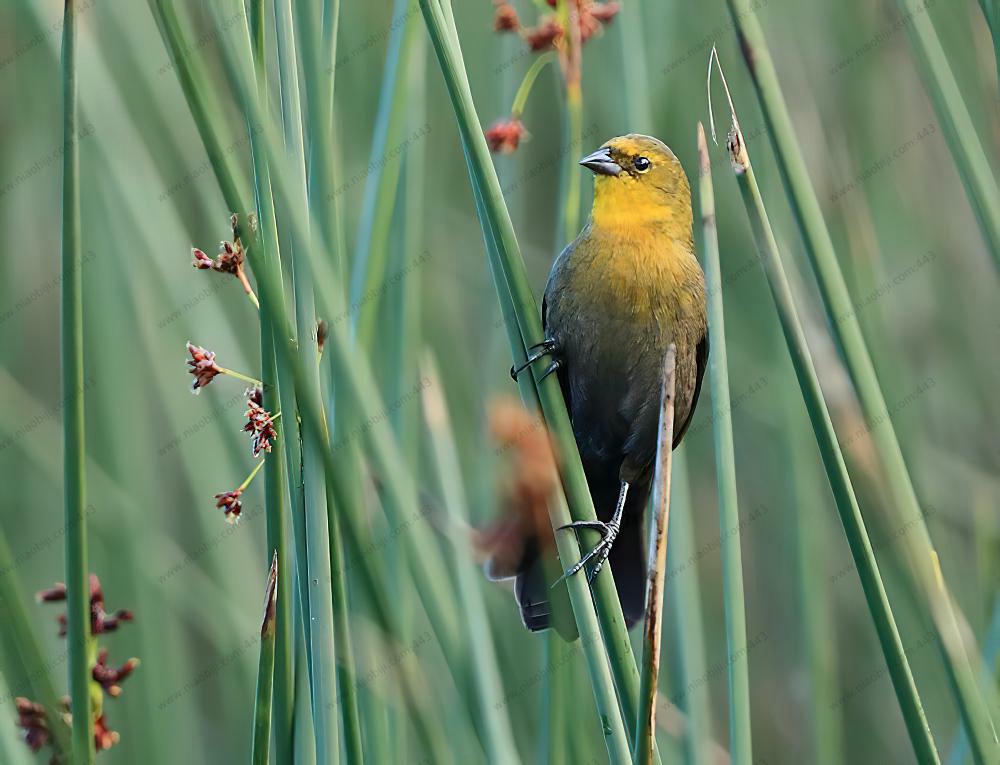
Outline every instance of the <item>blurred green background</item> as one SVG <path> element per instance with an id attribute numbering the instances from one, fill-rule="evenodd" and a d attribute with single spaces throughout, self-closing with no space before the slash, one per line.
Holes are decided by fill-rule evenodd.
<path id="1" fill-rule="evenodd" d="M 188 251 L 228 237 L 228 214 L 166 51 L 145 3 L 91 0 L 81 4 L 79 58 L 86 340 L 90 566 L 103 583 L 109 607 L 134 609 L 137 621 L 104 639 L 115 662 L 137 655 L 143 663 L 106 711 L 122 742 L 98 759 L 108 763 L 237 763 L 248 757 L 264 556 L 263 484 L 248 490 L 241 525 L 227 526 L 211 495 L 237 486 L 252 465 L 242 436 L 243 385 L 223 379 L 193 398 L 183 363 L 185 340 L 213 349 L 226 367 L 252 373 L 260 367 L 255 313 L 233 279 L 192 270 Z M 948 582 L 980 646 L 1000 604 L 1000 399 L 1000 294 L 996 269 L 978 229 L 893 3 L 755 2 L 823 208 Z M 712 737 L 726 747 L 726 662 L 749 662 L 755 763 L 813 763 L 817 735 L 837 743 L 827 762 L 909 763 L 913 758 L 723 148 L 712 146 L 733 404 L 721 412 L 705 394 L 684 444 L 694 522 L 694 557 L 668 560 L 662 691 L 681 707 L 697 694 L 712 705 Z M 554 68 L 541 74 L 522 118 L 531 136 L 514 155 L 494 158 L 537 295 L 558 250 L 559 167 L 620 133 L 649 131 L 670 145 L 695 180 L 695 123 L 707 120 L 706 65 L 716 41 L 801 311 L 938 747 L 946 758 L 960 724 L 929 624 L 906 588 L 899 541 L 911 528 L 887 511 L 883 484 L 865 426 L 833 343 L 774 164 L 763 121 L 723 4 L 635 3 L 640 23 L 623 26 L 619 17 L 583 48 L 584 140 L 581 148 L 565 146 L 561 85 Z M 59 365 L 61 114 L 58 68 L 61 4 L 10 0 L 0 5 L 0 461 L 0 520 L 25 597 L 62 578 L 61 402 Z M 485 406 L 495 394 L 516 392 L 507 374 L 510 358 L 452 111 L 436 61 L 428 54 L 424 69 L 409 70 L 411 107 L 403 140 L 377 160 L 386 166 L 422 154 L 423 244 L 413 252 L 391 245 L 391 278 L 380 287 L 382 303 L 399 300 L 404 283 L 419 283 L 422 342 L 436 352 L 456 434 L 472 523 L 484 527 L 493 517 L 505 464 L 485 430 Z M 427 35 L 415 5 L 401 16 L 382 1 L 343 4 L 339 35 L 336 110 L 343 219 L 350 253 L 362 205 L 386 48 L 392 27 L 415 23 L 418 47 Z M 483 591 L 520 756 L 530 762 L 539 750 L 546 640 L 523 630 L 510 592 L 482 579 Z M 932 17 L 995 171 L 1000 144 L 1000 106 L 990 34 L 977 3 L 928 1 Z M 750 650 L 729 658 L 724 639 L 711 417 L 733 418 Z M 504 116 L 532 56 L 517 37 L 494 34 L 489 0 L 474 0 L 454 8 L 483 127 Z M 457 707 L 463 703 L 412 592 L 396 593 L 413 611 L 413 647 L 384 660 L 412 662 L 425 678 L 428 703 L 453 724 L 456 749 L 481 760 Z M 669 610 L 689 576 L 698 580 L 707 673 L 685 687 L 675 648 L 682 611 Z M 27 680 L 6 640 L 0 707 L 0 761 L 41 761 L 17 741 L 12 695 L 27 693 Z M 576 688 L 574 762 L 605 761 L 581 654 L 566 657 Z M 217 77 L 219 104 L 233 110 L 218 58 L 234 29 L 214 24 L 200 2 L 179 4 L 197 31 L 193 50 Z M 57 635 L 57 606 L 30 605 L 58 690 L 65 689 L 65 645 Z M 628 121 L 623 58 L 645 54 L 650 125 Z M 246 170 L 243 186 L 251 203 L 245 123 L 235 109 L 226 144 Z M 810 706 L 816 681 L 831 691 L 820 732 Z M 391 529 L 373 554 L 393 565 Z M 359 613 L 356 640 L 366 643 L 372 628 Z M 416 418 L 420 398 L 410 396 L 398 409 Z M 362 680 L 382 674 L 377 660 L 358 670 Z M 426 489 L 436 491 L 430 471 L 417 471 Z M 678 748 L 678 736 L 665 734 L 660 746 Z M 590 181 L 584 178 L 583 213 L 589 207 Z M 535 8 L 525 1 L 516 7 L 529 20 Z M 370 698 L 393 707 L 390 692 Z"/>

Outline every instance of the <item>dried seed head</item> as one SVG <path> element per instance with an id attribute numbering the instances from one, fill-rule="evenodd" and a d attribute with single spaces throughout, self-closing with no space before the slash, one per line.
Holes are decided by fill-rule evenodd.
<path id="1" fill-rule="evenodd" d="M 64 601 L 66 598 L 66 587 L 65 583 L 57 582 L 50 588 L 42 590 L 36 593 L 36 599 L 40 602 L 53 602 Z"/>
<path id="2" fill-rule="evenodd" d="M 105 715 L 101 714 L 95 719 L 94 726 L 95 748 L 98 752 L 109 749 L 120 741 L 120 734 L 110 729 L 107 724 Z"/>
<path id="3" fill-rule="evenodd" d="M 222 373 L 221 369 L 215 362 L 215 353 L 188 342 L 186 347 L 192 358 L 187 360 L 189 371 L 195 379 L 191 389 L 196 395 L 200 389 L 208 385 L 217 375 Z"/>
<path id="4" fill-rule="evenodd" d="M 538 26 L 524 30 L 524 38 L 532 51 L 537 52 L 553 49 L 561 38 L 563 33 L 562 27 L 555 16 L 550 15 L 543 18 Z"/>
<path id="5" fill-rule="evenodd" d="M 610 22 L 619 12 L 621 7 L 619 2 L 604 2 L 602 3 L 591 3 L 586 6 L 588 13 L 603 24 Z"/>
<path id="6" fill-rule="evenodd" d="M 198 248 L 192 248 L 193 267 L 202 270 L 216 269 L 216 264 L 208 255 Z"/>
<path id="7" fill-rule="evenodd" d="M 255 458 L 259 456 L 262 451 L 271 452 L 271 441 L 277 438 L 271 414 L 258 403 L 251 398 L 248 402 L 248 409 L 246 413 L 248 420 L 243 430 L 252 434 L 252 451 Z"/>
<path id="8" fill-rule="evenodd" d="M 243 490 L 237 490 L 220 493 L 215 495 L 217 502 L 216 507 L 224 509 L 224 513 L 226 520 L 230 523 L 237 523 L 240 517 L 242 510 L 242 504 L 239 498 Z"/>
<path id="9" fill-rule="evenodd" d="M 504 121 L 498 121 L 485 132 L 485 136 L 492 152 L 504 154 L 510 154 L 516 150 L 525 131 L 524 125 L 517 118 Z"/>
<path id="10" fill-rule="evenodd" d="M 487 557 L 486 574 L 495 579 L 513 576 L 522 560 L 528 539 L 537 539 L 547 546 L 554 542 L 548 515 L 548 504 L 558 483 L 558 474 L 553 448 L 544 424 L 514 399 L 502 398 L 491 403 L 489 414 L 489 428 L 498 453 L 509 457 L 510 463 L 505 473 L 506 478 L 500 488 L 500 518 L 489 528 L 482 532 L 476 544 Z"/>
<path id="11" fill-rule="evenodd" d="M 238 275 L 242 268 L 244 260 L 244 250 L 242 244 L 238 238 L 234 242 L 224 241 L 220 243 L 219 253 L 214 270 L 234 275 Z"/>
<path id="12" fill-rule="evenodd" d="M 49 742 L 50 734 L 44 708 L 42 705 L 23 697 L 16 697 L 15 702 L 18 718 L 17 725 L 22 728 L 25 741 L 33 752 L 37 752 Z"/>
<path id="13" fill-rule="evenodd" d="M 244 393 L 248 400 L 255 403 L 259 406 L 262 405 L 262 389 L 258 386 L 253 386 L 246 389 Z"/>
<path id="14" fill-rule="evenodd" d="M 125 662 L 121 667 L 116 669 L 107 665 L 108 649 L 102 649 L 92 670 L 92 678 L 112 697 L 118 697 L 121 692 L 120 683 L 132 673 L 139 663 L 138 659 L 132 658 Z"/>
<path id="15" fill-rule="evenodd" d="M 520 23 L 516 11 L 508 2 L 498 2 L 495 12 L 494 19 L 494 31 L 499 32 L 508 32 L 520 30 Z"/>

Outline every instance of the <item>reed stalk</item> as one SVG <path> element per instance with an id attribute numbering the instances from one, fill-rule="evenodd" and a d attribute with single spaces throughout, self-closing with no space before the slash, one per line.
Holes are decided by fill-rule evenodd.
<path id="1" fill-rule="evenodd" d="M 958 625 L 958 619 L 936 564 L 938 556 L 906 464 L 873 363 L 828 230 L 814 190 L 759 22 L 753 14 L 738 14 L 732 1 L 728 1 L 730 12 L 743 37 L 743 51 L 764 113 L 788 199 L 804 238 L 809 259 L 818 282 L 830 322 L 852 378 L 872 440 L 882 464 L 891 499 L 901 521 L 914 524 L 914 533 L 902 537 L 920 591 L 927 600 L 937 639 L 959 709 L 972 734 L 978 756 L 988 761 L 1000 757 L 1000 748 L 995 727 L 976 682 Z M 912 5 L 909 27 L 915 34 L 937 83 L 939 114 L 946 107 L 951 110 L 953 128 L 961 139 L 962 156 L 972 164 L 966 168 L 961 157 L 955 155 L 974 202 L 986 195 L 981 218 L 987 238 L 1000 264 L 1000 192 L 979 146 L 972 127 L 925 8 L 905 0 L 902 5 Z"/>
<path id="2" fill-rule="evenodd" d="M 16 573 L 16 565 L 5 535 L 0 528 L 0 605 L 5 616 L 5 631 L 16 648 L 34 696 L 45 709 L 56 757 L 63 761 L 71 761 L 73 742 L 72 729 L 64 723 L 61 700 L 52 681 L 49 669 L 51 662 L 45 659 L 32 619 L 22 596 L 23 588 Z"/>
<path id="3" fill-rule="evenodd" d="M 710 337 L 713 341 L 707 370 L 712 398 L 712 420 L 719 502 L 719 515 L 726 632 L 729 702 L 730 751 L 733 762 L 739 765 L 749 765 L 752 761 L 749 673 L 747 651 L 745 600 L 742 570 L 742 550 L 732 427 L 722 287 L 714 196 L 709 155 L 703 127 L 699 121 L 697 133 L 699 164 L 699 198 L 704 235 L 703 244 Z"/>
<path id="4" fill-rule="evenodd" d="M 486 754 L 489 762 L 514 764 L 519 762 L 510 722 L 506 713 L 496 706 L 496 700 L 502 697 L 502 682 L 497 670 L 497 660 L 480 586 L 479 574 L 470 557 L 457 543 L 448 543 L 447 548 L 456 577 L 459 604 L 467 622 L 472 649 L 473 686 L 486 739 Z M 433 358 L 426 357 L 422 365 L 422 376 L 430 382 L 422 391 L 426 429 L 430 437 L 432 457 L 447 516 L 455 528 L 461 528 L 465 523 L 466 495 L 459 478 L 461 471 L 451 426 L 441 386 L 442 381 Z"/>
<path id="5" fill-rule="evenodd" d="M 455 109 L 470 170 L 484 232 L 498 293 L 510 291 L 510 305 L 501 300 L 515 361 L 524 357 L 525 348 L 541 340 L 542 334 L 538 308 L 528 286 L 524 266 L 499 185 L 475 111 L 454 28 L 448 24 L 445 7 L 436 0 L 421 0 L 421 7 Z M 604 569 L 595 580 L 598 620 L 584 580 L 574 577 L 567 581 L 571 600 L 586 654 L 599 713 L 609 724 L 604 736 L 613 762 L 629 760 L 625 724 L 634 725 L 637 716 L 638 674 L 612 578 Z M 561 476 L 566 495 L 574 510 L 572 519 L 559 501 L 549 508 L 554 528 L 572 520 L 592 520 L 596 517 L 558 382 L 550 376 L 535 387 L 547 426 L 554 437 L 563 461 Z M 575 560 L 580 548 L 575 539 L 561 533 L 556 535 L 560 557 L 564 562 Z M 618 712 L 614 688 L 605 680 L 609 660 L 618 685 L 624 720 Z M 602 631 L 608 656 L 601 649 Z"/>
<path id="6" fill-rule="evenodd" d="M 91 667 L 96 658 L 96 650 L 90 631 L 90 594 L 86 515 L 86 438 L 84 404 L 83 256 L 80 202 L 79 116 L 77 66 L 77 9 L 75 0 L 65 0 L 62 47 L 63 140 L 62 217 L 62 334 L 62 399 L 65 403 L 63 414 L 65 548 L 68 664 L 72 722 L 72 760 L 79 765 L 92 763 L 95 755 L 94 732 L 91 710 Z"/>
<path id="7" fill-rule="evenodd" d="M 919 763 L 939 763 L 938 755 L 867 532 L 815 369 L 767 214 L 746 149 L 745 141 L 730 99 L 732 125 L 729 141 L 730 157 L 759 253 L 764 263 L 768 282 L 796 374 L 861 583 L 914 751 Z"/>
<path id="8" fill-rule="evenodd" d="M 959 88 L 946 53 L 937 35 L 926 0 L 896 0 L 907 21 L 905 27 L 924 76 L 925 83 L 981 231 L 997 267 L 1000 268 L 1000 189 L 994 172 L 995 162 L 991 163 L 980 140 L 971 115 Z M 991 15 L 992 31 L 996 33 L 996 5 Z M 997 756 L 999 749 L 993 746 L 991 756 Z"/>

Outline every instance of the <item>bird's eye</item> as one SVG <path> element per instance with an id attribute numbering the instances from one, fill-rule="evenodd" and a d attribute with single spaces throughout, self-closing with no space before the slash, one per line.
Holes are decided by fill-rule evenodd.
<path id="1" fill-rule="evenodd" d="M 647 172 L 651 166 L 651 162 L 646 157 L 640 156 L 634 160 L 633 166 L 638 172 L 643 173 Z"/>

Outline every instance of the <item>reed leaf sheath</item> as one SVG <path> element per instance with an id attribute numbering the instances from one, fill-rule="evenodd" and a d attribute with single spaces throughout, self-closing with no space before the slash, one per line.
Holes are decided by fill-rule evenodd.
<path id="1" fill-rule="evenodd" d="M 276 615 L 276 604 L 278 596 L 278 554 L 275 549 L 265 588 L 264 611 L 261 627 L 256 696 L 255 700 L 253 741 L 251 759 L 253 765 L 267 765 L 269 760 L 272 708 L 272 696 L 275 667 L 275 648 L 277 630 Z"/>

